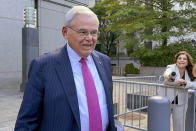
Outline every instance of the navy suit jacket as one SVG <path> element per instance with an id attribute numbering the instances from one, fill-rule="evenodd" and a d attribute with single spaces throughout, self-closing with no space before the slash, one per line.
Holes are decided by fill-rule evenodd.
<path id="1" fill-rule="evenodd" d="M 64 47 L 53 52 L 43 55 L 32 61 L 29 71 L 29 79 L 24 94 L 22 103 L 17 118 L 15 127 L 15 131 L 81 131 L 79 109 L 76 90 L 73 74 L 70 62 L 67 52 L 67 46 Z M 113 108 L 112 95 L 113 87 L 112 85 L 111 68 L 109 57 L 108 57 L 96 51 L 93 51 L 92 55 L 100 77 L 103 83 L 105 91 L 108 112 L 109 122 L 108 131 L 114 131 Z"/>

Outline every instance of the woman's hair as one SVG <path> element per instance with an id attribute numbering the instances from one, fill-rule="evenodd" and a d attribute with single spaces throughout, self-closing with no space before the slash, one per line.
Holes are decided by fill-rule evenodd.
<path id="1" fill-rule="evenodd" d="M 196 64 L 194 64 L 192 70 L 193 77 L 196 79 L 196 75 L 194 77 L 194 74 L 196 74 L 196 69 L 195 71 L 196 68 Z M 193 71 L 193 69 L 194 69 L 194 70 Z M 193 72 L 194 72 L 194 73 L 193 74 Z"/>
<path id="2" fill-rule="evenodd" d="M 68 27 L 71 27 L 72 26 L 74 21 L 74 17 L 80 14 L 82 14 L 94 16 L 97 18 L 98 24 L 99 22 L 99 21 L 96 14 L 87 7 L 83 6 L 75 6 L 72 8 L 66 13 L 65 18 L 64 25 Z"/>
<path id="3" fill-rule="evenodd" d="M 175 56 L 175 63 L 176 63 L 179 56 L 183 54 L 186 55 L 188 63 L 186 67 L 187 71 L 191 81 L 192 81 L 196 78 L 194 78 L 192 73 L 193 63 L 193 59 L 190 54 L 185 51 L 182 51 L 178 52 Z"/>

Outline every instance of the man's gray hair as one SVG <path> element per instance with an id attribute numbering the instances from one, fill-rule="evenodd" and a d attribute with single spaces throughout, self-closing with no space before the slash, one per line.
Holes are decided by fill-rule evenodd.
<path id="1" fill-rule="evenodd" d="M 64 25 L 70 27 L 73 25 L 73 20 L 76 15 L 81 14 L 91 15 L 96 17 L 98 21 L 99 24 L 99 21 L 96 14 L 87 7 L 83 6 L 75 6 L 69 10 L 66 14 L 65 17 L 65 21 Z"/>

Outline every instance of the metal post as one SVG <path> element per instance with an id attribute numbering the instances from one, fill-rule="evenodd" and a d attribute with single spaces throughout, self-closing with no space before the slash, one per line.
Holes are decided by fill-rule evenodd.
<path id="1" fill-rule="evenodd" d="M 185 129 L 185 131 L 196 131 L 195 124 L 195 102 L 196 102 L 195 100 L 196 96 L 195 98 L 196 94 L 196 90 L 188 90 L 188 97 L 189 95 L 188 100 L 188 108 L 186 114 Z"/>
<path id="2" fill-rule="evenodd" d="M 148 103 L 149 104 L 148 109 L 148 131 L 170 131 L 170 113 L 171 115 L 170 103 L 168 99 L 164 97 L 158 96 L 153 96 L 149 98 Z"/>
<path id="3" fill-rule="evenodd" d="M 32 7 L 28 7 L 24 9 L 24 27 L 22 29 L 22 82 L 20 86 L 20 91 L 24 91 L 24 90 L 26 86 L 28 74 L 29 67 L 30 63 L 34 58 L 38 56 L 39 52 L 39 48 L 38 47 L 39 43 L 38 34 L 37 26 L 36 11 L 37 10 Z"/>

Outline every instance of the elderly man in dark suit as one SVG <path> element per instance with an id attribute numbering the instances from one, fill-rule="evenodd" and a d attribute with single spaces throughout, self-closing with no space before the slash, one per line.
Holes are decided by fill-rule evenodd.
<path id="1" fill-rule="evenodd" d="M 97 42 L 99 22 L 97 17 L 89 8 L 82 6 L 75 6 L 66 13 L 65 20 L 65 24 L 62 29 L 62 33 L 67 42 L 67 44 L 62 48 L 39 57 L 32 61 L 29 72 L 29 79 L 17 119 L 15 127 L 15 131 L 89 131 L 113 131 L 114 129 L 112 94 L 113 88 L 112 83 L 110 58 L 94 50 Z"/>

